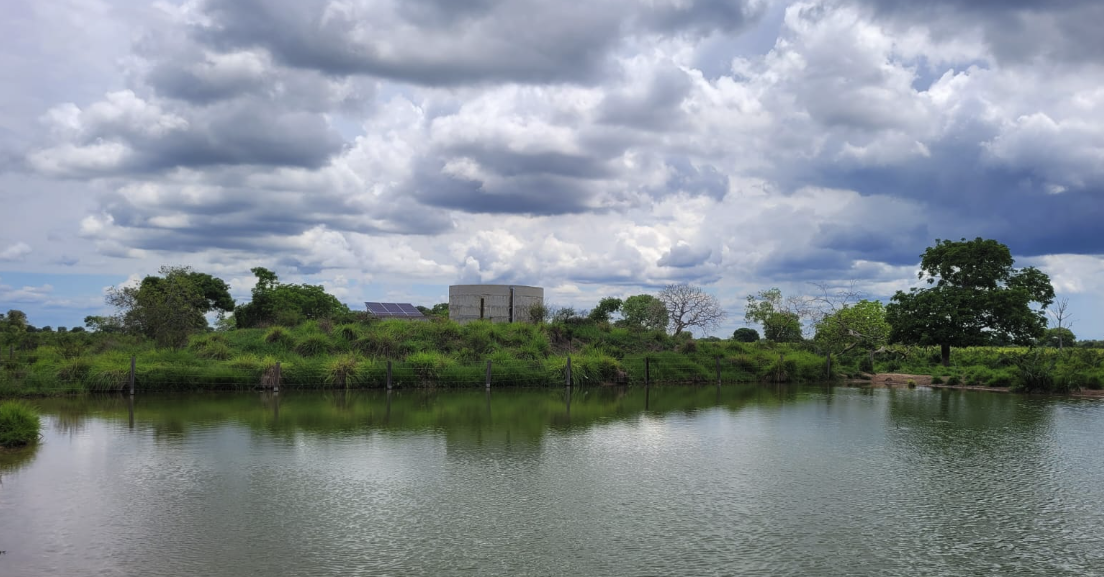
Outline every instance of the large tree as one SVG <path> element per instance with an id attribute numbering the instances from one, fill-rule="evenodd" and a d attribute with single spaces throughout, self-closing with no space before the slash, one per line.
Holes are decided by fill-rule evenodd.
<path id="1" fill-rule="evenodd" d="M 706 292 L 699 287 L 683 283 L 667 285 L 658 295 L 658 299 L 663 302 L 668 313 L 669 321 L 675 335 L 679 335 L 685 330 L 696 327 L 705 331 L 711 330 L 726 318 L 726 313 L 716 297 Z"/>
<path id="2" fill-rule="evenodd" d="M 890 340 L 901 343 L 940 346 L 942 364 L 948 367 L 951 347 L 986 345 L 996 338 L 1019 344 L 1030 344 L 1043 335 L 1047 325 L 1045 309 L 1054 300 L 1054 292 L 1048 276 L 1032 266 L 1017 270 L 1008 247 L 994 240 L 977 238 L 973 240 L 950 241 L 938 240 L 921 255 L 921 269 L 917 277 L 927 282 L 929 288 L 913 288 L 907 293 L 898 290 L 886 308 L 886 319 L 892 327 Z M 1033 302 L 1040 307 L 1032 308 Z"/>
<path id="3" fill-rule="evenodd" d="M 159 270 L 160 276 L 147 276 L 136 286 L 111 289 L 106 298 L 108 304 L 116 307 L 118 323 L 126 332 L 144 335 L 155 340 L 159 346 L 178 348 L 186 344 L 188 334 L 208 327 L 204 314 L 213 311 L 223 313 L 232 311 L 234 307 L 227 283 L 208 274 L 195 272 L 188 267 L 163 266 Z"/>

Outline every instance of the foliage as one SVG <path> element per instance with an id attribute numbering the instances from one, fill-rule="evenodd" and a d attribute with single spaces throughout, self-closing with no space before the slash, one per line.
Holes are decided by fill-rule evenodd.
<path id="1" fill-rule="evenodd" d="M 28 404 L 22 401 L 7 401 L 0 404 L 0 446 L 5 448 L 24 446 L 36 443 L 39 439 L 41 423 L 38 412 Z"/>
<path id="2" fill-rule="evenodd" d="M 613 297 L 605 297 L 599 301 L 595 308 L 590 311 L 588 317 L 591 321 L 598 322 L 609 322 L 613 313 L 621 309 L 623 302 L 621 299 Z"/>
<path id="3" fill-rule="evenodd" d="M 90 316 L 84 318 L 85 327 L 90 331 L 94 332 L 113 333 L 122 332 L 123 328 L 120 323 L 118 318 L 111 316 Z"/>
<path id="4" fill-rule="evenodd" d="M 854 348 L 871 351 L 886 344 L 890 331 L 890 325 L 886 322 L 884 308 L 880 301 L 861 300 L 853 305 L 845 305 L 834 313 L 824 316 L 816 325 L 816 334 L 814 340 L 831 352 L 842 354 Z"/>
<path id="5" fill-rule="evenodd" d="M 716 297 L 706 292 L 699 287 L 684 283 L 667 285 L 659 294 L 658 299 L 663 302 L 668 314 L 669 321 L 673 329 L 674 335 L 679 335 L 685 330 L 692 328 L 698 328 L 709 332 L 728 316 Z"/>
<path id="6" fill-rule="evenodd" d="M 1064 346 L 1075 346 L 1077 341 L 1074 333 L 1068 328 L 1063 327 L 1059 328 L 1055 328 L 1047 329 L 1040 340 L 1040 344 L 1047 347 L 1058 348 L 1064 348 Z"/>
<path id="7" fill-rule="evenodd" d="M 207 324 L 204 314 L 212 310 L 229 311 L 234 309 L 228 287 L 223 281 L 203 273 L 194 272 L 190 268 L 163 266 L 159 271 L 162 277 L 146 276 L 137 287 L 111 288 L 105 300 L 118 310 L 116 320 L 107 326 L 119 326 L 128 333 L 143 335 L 152 339 L 160 346 L 177 349 L 185 345 L 189 334 L 206 328 Z"/>
<path id="8" fill-rule="evenodd" d="M 779 288 L 772 288 L 746 297 L 745 322 L 752 323 L 758 323 L 763 328 L 765 340 L 776 342 L 786 342 L 793 343 L 802 341 L 802 332 L 800 299 L 793 297 L 784 299 Z"/>
<path id="9" fill-rule="evenodd" d="M 938 240 L 921 255 L 920 280 L 926 280 L 930 288 L 914 288 L 908 293 L 898 291 L 886 308 L 887 320 L 892 327 L 890 340 L 907 344 L 940 345 L 943 365 L 949 365 L 950 347 L 990 344 L 995 334 L 1018 344 L 1030 344 L 1043 335 L 1046 327 L 1045 309 L 1055 297 L 1048 276 L 1032 267 L 1017 270 L 1008 247 L 996 241 L 978 238 L 972 241 L 962 240 L 958 242 Z M 1042 304 L 1041 310 L 1032 310 L 1031 303 Z"/>
<path id="10" fill-rule="evenodd" d="M 237 306 L 234 317 L 238 328 L 251 328 L 271 325 L 294 326 L 306 320 L 330 319 L 351 314 L 349 308 L 332 295 L 326 293 L 322 286 L 302 284 L 281 284 L 276 274 L 262 267 L 250 269 L 258 279 L 253 289 L 251 302 Z"/>
<path id="11" fill-rule="evenodd" d="M 663 330 L 667 327 L 669 318 L 667 309 L 663 302 L 651 295 L 641 294 L 626 298 L 622 304 L 622 319 L 619 323 L 630 328 L 650 331 Z"/>
<path id="12" fill-rule="evenodd" d="M 759 332 L 754 329 L 746 327 L 735 329 L 732 339 L 738 342 L 752 343 L 757 342 L 760 338 Z"/>

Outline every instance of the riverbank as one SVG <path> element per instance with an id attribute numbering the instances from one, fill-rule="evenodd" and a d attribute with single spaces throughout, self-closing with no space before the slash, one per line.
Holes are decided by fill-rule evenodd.
<path id="1" fill-rule="evenodd" d="M 851 378 L 847 380 L 849 384 L 890 388 L 913 386 L 937 389 L 945 389 L 999 393 L 1012 393 L 1017 392 L 1009 387 L 1000 387 L 977 385 L 952 385 L 945 383 L 932 383 L 934 376 L 925 374 L 889 373 L 880 373 L 862 376 L 866 378 Z M 1081 398 L 1104 399 L 1104 390 L 1084 388 L 1060 394 L 1062 396 Z"/>
<path id="2" fill-rule="evenodd" d="M 749 343 L 627 329 L 606 323 L 496 324 L 476 322 L 461 325 L 445 320 L 426 322 L 388 320 L 342 324 L 310 321 L 297 326 L 193 334 L 183 349 L 158 349 L 151 340 L 119 334 L 31 333 L 0 357 L 0 398 L 57 395 L 129 389 L 132 379 L 136 391 L 271 389 L 277 387 L 313 389 L 441 387 L 454 388 L 516 386 L 534 387 L 755 382 L 810 382 L 826 380 L 826 358 L 815 341 L 787 344 L 764 342 Z M 874 382 L 889 375 L 891 385 L 906 385 L 909 377 L 919 386 L 965 386 L 1027 392 L 1061 392 L 1100 389 L 1104 381 L 1104 351 L 1084 349 L 1055 350 L 1005 347 L 953 348 L 953 367 L 941 367 L 937 347 L 888 347 L 873 356 L 863 350 L 833 357 L 831 380 Z"/>

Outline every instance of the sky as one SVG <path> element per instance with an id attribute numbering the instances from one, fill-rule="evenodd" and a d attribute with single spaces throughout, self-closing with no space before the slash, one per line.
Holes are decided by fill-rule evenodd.
<path id="1" fill-rule="evenodd" d="M 817 284 L 856 286 L 868 298 L 883 299 L 917 284 L 919 255 L 937 239 L 992 238 L 1009 245 L 1019 266 L 1036 266 L 1051 276 L 1058 296 L 1068 298 L 1078 338 L 1104 338 L 1104 115 L 1104 4 L 1096 0 L 586 0 L 245 0 L 145 1 L 59 0 L 8 4 L 0 21 L 0 251 L 0 310 L 23 309 L 33 325 L 78 326 L 86 315 L 107 313 L 104 290 L 153 274 L 163 265 L 186 265 L 227 280 L 239 303 L 248 299 L 254 266 L 268 267 L 284 281 L 320 284 L 356 309 L 365 301 L 446 302 L 450 283 L 541 285 L 550 305 L 591 308 L 602 297 L 655 293 L 670 282 L 699 285 L 719 299 L 730 318 L 710 333 L 725 337 L 742 325 L 745 295 L 776 286 L 788 295 L 814 294 Z"/>

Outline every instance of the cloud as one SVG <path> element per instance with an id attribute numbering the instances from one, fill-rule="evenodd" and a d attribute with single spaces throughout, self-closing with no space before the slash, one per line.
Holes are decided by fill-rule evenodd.
<path id="1" fill-rule="evenodd" d="M 22 261 L 26 256 L 32 252 L 31 246 L 23 242 L 18 242 L 7 247 L 0 251 L 0 261 Z"/>

